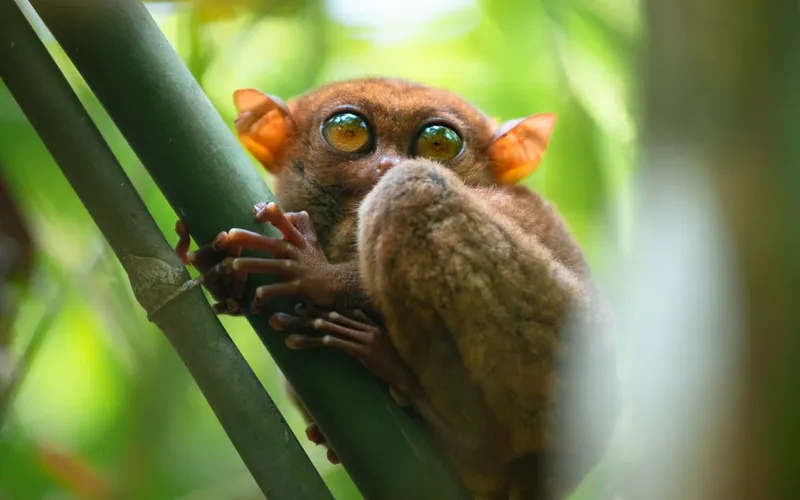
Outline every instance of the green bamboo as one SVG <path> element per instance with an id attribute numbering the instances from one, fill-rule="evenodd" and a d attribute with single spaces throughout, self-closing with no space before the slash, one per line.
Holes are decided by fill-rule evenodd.
<path id="1" fill-rule="evenodd" d="M 194 237 L 200 243 L 209 243 L 219 231 L 237 227 L 279 236 L 272 226 L 256 226 L 252 218 L 252 204 L 274 199 L 234 137 L 139 0 L 33 0 L 32 5 L 90 86 Z M 399 407 L 390 397 L 387 388 L 354 359 L 323 350 L 296 352 L 285 347 L 282 334 L 269 329 L 268 314 L 278 310 L 289 310 L 294 304 L 285 300 L 275 300 L 263 315 L 246 317 L 300 396 L 361 492 L 368 498 L 394 499 L 423 498 L 465 498 L 463 489 L 428 438 L 418 419 Z M 255 286 L 273 280 L 269 276 L 250 278 L 245 296 L 251 296 Z"/>
<path id="2" fill-rule="evenodd" d="M 332 498 L 323 482 L 264 389 L 210 308 L 197 282 L 189 279 L 188 273 L 161 233 L 118 162 L 42 43 L 13 0 L 0 0 L 0 75 L 104 235 L 126 271 L 138 301 L 171 342 L 197 383 L 257 483 L 269 499 Z"/>

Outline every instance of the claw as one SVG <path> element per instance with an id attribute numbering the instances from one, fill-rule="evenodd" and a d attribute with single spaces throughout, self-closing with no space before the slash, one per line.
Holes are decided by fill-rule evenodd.
<path id="1" fill-rule="evenodd" d="M 268 203 L 269 202 L 260 202 L 255 204 L 252 208 L 254 216 L 255 215 L 256 215 L 261 211 L 265 209 Z"/>
<path id="2" fill-rule="evenodd" d="M 242 312 L 238 304 L 234 301 L 231 303 L 233 299 L 229 299 L 211 305 L 211 309 L 213 309 L 214 313 L 219 315 L 224 314 L 231 316 L 240 316 Z"/>
<path id="3" fill-rule="evenodd" d="M 226 302 L 228 309 L 231 313 L 238 313 L 240 310 L 240 305 L 236 300 L 232 298 L 227 298 Z"/>
<path id="4" fill-rule="evenodd" d="M 229 245 L 229 236 L 227 232 L 221 231 L 215 238 L 212 243 L 212 248 L 216 251 L 222 251 L 226 249 Z"/>

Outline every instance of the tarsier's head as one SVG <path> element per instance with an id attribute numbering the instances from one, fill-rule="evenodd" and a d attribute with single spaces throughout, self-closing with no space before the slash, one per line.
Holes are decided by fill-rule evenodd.
<path id="1" fill-rule="evenodd" d="M 469 185 L 481 186 L 517 183 L 535 170 L 550 138 L 555 119 L 552 114 L 538 114 L 498 125 L 463 99 L 450 92 L 396 79 L 370 78 L 333 83 L 286 102 L 251 88 L 234 92 L 234 101 L 239 115 L 236 121 L 237 132 L 242 143 L 277 179 L 277 199 L 288 210 L 304 209 L 309 211 L 317 224 L 336 224 L 323 219 L 321 213 L 328 213 L 328 220 L 340 217 L 375 185 L 386 172 L 403 159 L 423 157 L 440 163 L 451 170 Z"/>
<path id="2" fill-rule="evenodd" d="M 285 103 L 278 98 L 250 89 L 238 90 L 233 95 L 239 116 L 236 121 L 237 132 L 247 149 L 273 174 L 280 175 L 286 168 L 297 168 L 298 162 L 305 168 L 311 165 L 316 170 L 343 174 L 342 178 L 361 185 L 369 181 L 375 181 L 402 158 L 423 157 L 442 163 L 468 181 L 471 176 L 484 177 L 478 170 L 488 172 L 491 182 L 501 184 L 518 182 L 535 170 L 550 138 L 555 119 L 553 114 L 538 114 L 497 125 L 466 101 L 450 92 L 396 79 L 374 78 L 331 83 Z"/>

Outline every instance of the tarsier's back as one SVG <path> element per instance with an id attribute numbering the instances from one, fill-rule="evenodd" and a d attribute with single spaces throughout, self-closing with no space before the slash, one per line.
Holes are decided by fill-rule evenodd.
<path id="1" fill-rule="evenodd" d="M 283 210 L 308 212 L 327 258 L 349 270 L 379 321 L 402 366 L 389 369 L 370 359 L 364 362 L 405 396 L 433 428 L 453 464 L 475 495 L 490 498 L 548 498 L 563 495 L 573 488 L 603 452 L 613 419 L 613 411 L 596 411 L 593 438 L 562 446 L 564 402 L 585 387 L 569 379 L 564 363 L 580 345 L 590 343 L 606 364 L 601 390 L 605 404 L 614 396 L 612 351 L 604 334 L 593 335 L 593 321 L 600 317 L 585 259 L 554 207 L 528 189 L 514 184 L 534 171 L 547 144 L 554 121 L 552 115 L 537 115 L 498 126 L 465 101 L 447 92 L 398 80 L 366 79 L 328 85 L 286 104 L 268 96 L 240 98 L 239 136 L 277 178 L 277 196 Z M 565 477 L 552 467 L 560 457 L 582 456 Z M 581 403 L 583 410 L 592 412 L 594 401 Z M 572 323 L 590 328 L 571 328 Z"/>

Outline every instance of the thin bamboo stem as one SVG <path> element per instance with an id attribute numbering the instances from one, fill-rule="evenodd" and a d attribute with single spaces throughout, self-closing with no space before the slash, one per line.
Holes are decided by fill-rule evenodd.
<path id="1" fill-rule="evenodd" d="M 0 0 L 0 75 L 104 235 L 126 271 L 138 301 L 170 341 L 189 370 L 243 460 L 262 490 L 270 499 L 331 498 L 327 489 L 261 384 L 210 308 L 197 282 L 189 279 L 188 273 L 161 233 L 118 162 L 42 43 L 13 0 Z"/>

